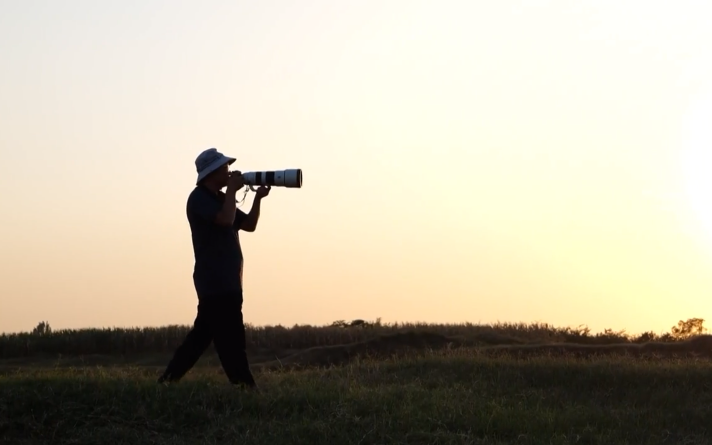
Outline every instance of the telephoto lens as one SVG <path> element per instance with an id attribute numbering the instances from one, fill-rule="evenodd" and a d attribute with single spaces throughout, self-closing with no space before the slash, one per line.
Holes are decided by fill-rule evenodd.
<path id="1" fill-rule="evenodd" d="M 284 169 L 286 170 L 269 171 L 249 172 L 243 173 L 243 180 L 246 185 L 253 186 L 258 186 L 262 185 L 282 187 L 293 188 L 301 188 L 302 184 L 302 169 Z"/>

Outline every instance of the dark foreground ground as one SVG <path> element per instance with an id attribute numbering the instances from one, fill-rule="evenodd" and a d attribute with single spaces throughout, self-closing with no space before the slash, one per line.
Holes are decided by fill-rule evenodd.
<path id="1" fill-rule="evenodd" d="M 712 444 L 712 362 L 710 358 L 614 355 L 572 357 L 565 352 L 539 349 L 515 356 L 466 348 L 444 349 L 362 359 L 355 357 L 331 367 L 277 368 L 257 365 L 255 371 L 264 392 L 256 394 L 229 387 L 214 358 L 206 358 L 184 381 L 171 387 L 154 383 L 159 368 L 145 358 L 115 366 L 77 366 L 77 362 L 36 363 L 0 362 L 0 444 L 238 444 L 646 444 Z"/>

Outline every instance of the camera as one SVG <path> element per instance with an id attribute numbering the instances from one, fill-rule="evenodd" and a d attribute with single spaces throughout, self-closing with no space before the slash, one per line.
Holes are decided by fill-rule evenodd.
<path id="1" fill-rule="evenodd" d="M 245 172 L 242 174 L 244 183 L 249 186 L 251 190 L 255 190 L 251 187 L 263 185 L 293 188 L 301 188 L 302 184 L 302 169 L 286 169 L 284 170 L 249 172 Z"/>

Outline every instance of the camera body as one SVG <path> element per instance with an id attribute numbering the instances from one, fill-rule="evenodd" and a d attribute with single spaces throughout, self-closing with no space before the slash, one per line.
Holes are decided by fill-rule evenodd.
<path id="1" fill-rule="evenodd" d="M 246 172 L 242 174 L 244 183 L 252 188 L 252 186 L 259 186 L 263 185 L 272 186 L 292 188 L 301 188 L 302 184 L 302 169 L 286 169 L 284 170 L 268 171 Z"/>

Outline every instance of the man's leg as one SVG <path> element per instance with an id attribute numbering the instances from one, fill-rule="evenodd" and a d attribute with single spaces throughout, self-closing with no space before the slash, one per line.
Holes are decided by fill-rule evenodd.
<path id="1" fill-rule="evenodd" d="M 245 384 L 251 387 L 257 387 L 249 366 L 246 351 L 245 329 L 242 312 L 242 294 L 239 292 L 228 296 L 224 302 L 225 310 L 220 311 L 216 314 L 213 326 L 213 339 L 215 348 L 224 370 L 230 382 L 234 384 Z"/>
<path id="2" fill-rule="evenodd" d="M 158 381 L 162 383 L 165 381 L 175 382 L 181 379 L 197 362 L 200 357 L 207 348 L 212 340 L 212 335 L 210 323 L 210 318 L 202 302 L 198 307 L 198 312 L 193 327 L 184 340 L 175 352 L 165 371 Z"/>

